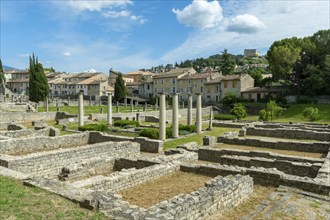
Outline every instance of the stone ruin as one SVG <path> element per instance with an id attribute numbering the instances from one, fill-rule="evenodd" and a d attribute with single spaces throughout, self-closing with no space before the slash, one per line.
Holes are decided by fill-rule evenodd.
<path id="1" fill-rule="evenodd" d="M 21 133 L 27 129 L 18 123 L 12 123 L 11 118 L 16 116 L 8 116 L 6 120 L 0 123 L 0 170 L 1 174 L 24 180 L 25 185 L 39 187 L 62 196 L 88 209 L 100 211 L 112 219 L 205 219 L 216 213 L 224 213 L 248 199 L 252 193 L 254 184 L 270 186 L 287 186 L 318 194 L 329 196 L 330 190 L 330 142 L 330 132 L 328 126 L 307 125 L 269 124 L 254 123 L 249 125 L 244 124 L 240 132 L 231 132 L 219 137 L 205 136 L 203 140 L 203 147 L 193 142 L 185 144 L 169 151 L 162 151 L 163 142 L 159 140 L 151 140 L 147 138 L 135 138 L 115 136 L 97 132 L 86 132 L 62 136 L 58 136 L 58 131 L 41 121 L 36 120 L 34 125 L 40 129 L 25 135 Z M 147 208 L 131 204 L 122 197 L 121 191 L 155 180 L 175 172 L 182 172 L 211 177 L 200 188 L 187 194 L 179 194 L 173 197 L 154 204 Z M 298 151 L 323 154 L 322 158 L 303 157 L 262 151 L 257 149 L 265 147 L 273 149 Z M 221 144 L 251 146 L 256 150 L 218 149 L 214 146 Z M 46 120 L 56 117 L 54 113 L 30 113 L 37 118 Z M 54 135 L 50 135 L 50 129 L 54 129 Z M 21 116 L 20 123 L 27 119 Z M 212 126 L 220 126 L 215 121 Z"/>

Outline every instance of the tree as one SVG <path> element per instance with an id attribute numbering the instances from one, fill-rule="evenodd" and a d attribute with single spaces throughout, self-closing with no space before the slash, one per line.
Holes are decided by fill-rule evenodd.
<path id="1" fill-rule="evenodd" d="M 114 93 L 114 100 L 117 101 L 121 101 L 125 98 L 126 94 L 126 90 L 125 83 L 122 77 L 122 74 L 120 73 L 119 72 L 115 82 Z"/>
<path id="2" fill-rule="evenodd" d="M 223 103 L 228 106 L 231 106 L 239 101 L 239 99 L 233 92 L 230 91 L 226 92 L 226 93 L 223 99 L 222 100 Z"/>
<path id="3" fill-rule="evenodd" d="M 235 66 L 235 62 L 232 58 L 232 55 L 227 52 L 227 49 L 225 49 L 222 53 L 220 57 L 220 64 L 221 70 L 223 75 L 228 75 L 233 73 Z"/>
<path id="4" fill-rule="evenodd" d="M 6 81 L 3 68 L 1 58 L 0 61 L 0 92 L 1 90 L 4 96 L 5 94 L 5 85 Z"/>
<path id="5" fill-rule="evenodd" d="M 31 55 L 30 58 L 30 62 L 29 73 L 30 71 L 29 80 L 29 97 L 30 101 L 38 102 L 41 101 L 45 101 L 49 93 L 49 88 L 48 83 L 42 64 L 38 62 L 38 58 L 35 58 L 34 53 L 31 58 Z"/>
<path id="6" fill-rule="evenodd" d="M 247 109 L 240 103 L 236 103 L 231 110 L 231 113 L 237 117 L 239 119 L 246 117 L 247 113 Z"/>
<path id="7" fill-rule="evenodd" d="M 303 111 L 303 116 L 311 121 L 315 121 L 317 118 L 319 113 L 319 109 L 318 108 L 310 107 L 306 107 Z"/>
<path id="8" fill-rule="evenodd" d="M 277 105 L 275 101 L 269 101 L 266 106 L 266 108 L 259 111 L 259 119 L 265 121 L 271 120 L 271 121 L 276 118 L 277 118 L 281 115 L 284 110 L 283 108 Z"/>

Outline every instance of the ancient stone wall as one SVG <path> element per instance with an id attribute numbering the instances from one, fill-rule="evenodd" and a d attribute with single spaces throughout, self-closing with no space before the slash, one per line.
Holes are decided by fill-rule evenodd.
<path id="1" fill-rule="evenodd" d="M 275 159 L 276 155 L 272 159 L 268 158 L 256 157 L 253 152 L 249 154 L 245 154 L 244 156 L 238 154 L 234 155 L 231 152 L 231 155 L 227 155 L 226 152 L 227 151 L 202 149 L 200 150 L 199 159 L 202 160 L 220 163 L 220 164 L 224 164 L 233 166 L 248 167 L 246 168 L 253 167 L 274 168 L 288 174 L 300 176 L 305 176 L 314 178 L 317 174 L 319 169 L 322 167 L 323 161 L 317 161 L 317 163 L 295 162 L 290 161 L 283 159 Z M 292 158 L 287 157 L 288 159 Z"/>
<path id="2" fill-rule="evenodd" d="M 25 173 L 30 173 L 33 175 L 45 175 L 47 176 L 58 175 L 63 167 L 94 157 L 99 157 L 103 158 L 112 157 L 127 157 L 139 155 L 140 151 L 140 147 L 138 143 L 128 142 L 111 142 L 92 144 L 85 146 L 76 147 L 72 148 L 55 150 L 47 152 L 35 153 L 24 156 L 15 156 L 3 155 L 0 159 L 0 165 L 4 166 L 11 169 Z"/>
<path id="3" fill-rule="evenodd" d="M 53 127 L 46 127 L 39 130 L 27 129 L 17 130 L 11 131 L 13 130 L 7 131 L 0 131 L 0 135 L 12 138 L 22 138 L 27 137 L 46 136 L 59 136 L 60 134 L 60 130 Z M 0 151 L 1 153 L 1 148 Z"/>
<path id="4" fill-rule="evenodd" d="M 0 122 L 16 122 L 14 123 L 21 122 L 25 122 L 39 120 L 44 120 L 48 121 L 50 120 L 54 120 L 56 116 L 56 112 L 47 112 L 49 113 L 43 112 L 23 112 L 25 113 L 19 112 L 0 112 Z"/>
<path id="5" fill-rule="evenodd" d="M 84 132 L 86 133 L 81 133 L 72 135 L 68 135 L 55 137 L 46 137 L 42 136 L 29 138 L 13 139 L 0 141 L 0 154 L 26 154 L 38 151 L 44 151 L 57 149 L 61 148 L 76 147 L 88 144 L 89 138 L 89 132 Z"/>
<path id="6" fill-rule="evenodd" d="M 80 181 L 75 182 L 74 186 L 81 188 L 81 187 L 89 189 L 98 190 L 105 190 L 111 192 L 117 192 L 121 190 L 129 188 L 148 181 L 154 179 L 158 178 L 169 173 L 179 170 L 180 166 L 171 164 L 157 164 L 155 165 L 139 169 L 132 168 L 127 170 L 122 170 L 118 172 L 113 173 L 108 176 L 97 176 L 87 179 Z"/>
<path id="7" fill-rule="evenodd" d="M 245 129 L 247 129 L 247 135 L 261 136 L 274 137 L 282 138 L 299 139 L 308 139 L 322 141 L 330 141 L 330 132 L 322 132 L 310 130 L 300 129 L 294 128 L 296 129 L 284 128 L 273 128 L 275 129 L 267 128 L 258 128 L 249 126 Z"/>
<path id="8" fill-rule="evenodd" d="M 222 136 L 217 138 L 217 142 L 220 143 L 230 144 L 237 145 L 242 145 L 258 147 L 264 148 L 268 148 L 286 150 L 290 150 L 306 152 L 325 153 L 327 153 L 330 146 L 329 142 L 308 142 L 286 141 L 276 141 L 264 140 L 249 138 L 229 138 Z"/>

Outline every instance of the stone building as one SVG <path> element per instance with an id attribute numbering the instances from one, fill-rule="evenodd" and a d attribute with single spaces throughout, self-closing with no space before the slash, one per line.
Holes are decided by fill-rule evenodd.
<path id="1" fill-rule="evenodd" d="M 241 92 L 250 88 L 254 86 L 254 79 L 250 76 L 247 74 L 236 74 L 232 75 L 229 75 L 218 77 L 205 83 L 205 93 L 203 93 L 204 97 L 204 101 L 210 103 L 216 103 L 220 102 L 227 92 L 231 92 L 235 94 L 237 97 L 241 97 Z"/>
<path id="2" fill-rule="evenodd" d="M 259 55 L 259 54 L 256 49 L 245 49 L 244 52 L 244 57 L 258 57 Z"/>
<path id="3" fill-rule="evenodd" d="M 137 70 L 139 71 L 135 71 L 129 72 L 123 75 L 125 77 L 129 78 L 133 78 L 134 82 L 150 81 L 155 74 L 147 71 L 143 71 Z"/>

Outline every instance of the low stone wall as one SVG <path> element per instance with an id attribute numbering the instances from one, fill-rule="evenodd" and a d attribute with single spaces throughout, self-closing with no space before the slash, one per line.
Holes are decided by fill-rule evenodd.
<path id="1" fill-rule="evenodd" d="M 16 130 L 12 131 L 13 130 L 7 131 L 0 131 L 0 135 L 12 138 L 22 138 L 27 137 L 46 136 L 59 136 L 60 134 L 60 130 L 53 127 L 46 127 L 39 130 L 27 129 L 20 130 Z M 0 152 L 2 151 L 0 148 Z"/>
<path id="2" fill-rule="evenodd" d="M 227 165 L 215 165 L 211 164 L 199 165 L 190 165 L 186 164 L 181 166 L 181 171 L 192 172 L 198 174 L 206 175 L 211 176 L 216 176 L 221 175 L 223 176 L 240 174 L 244 175 L 248 175 L 254 178 L 253 179 L 254 183 L 263 185 L 268 186 L 276 186 L 283 185 L 296 188 L 315 193 L 320 194 L 326 195 L 330 195 L 330 186 L 329 182 L 324 180 L 320 181 L 307 177 L 299 177 L 287 174 L 277 170 L 271 169 L 251 167 L 251 168 L 229 166 Z"/>
<path id="3" fill-rule="evenodd" d="M 260 136 L 275 137 L 279 138 L 300 139 L 308 139 L 322 141 L 330 141 L 330 132 L 323 132 L 308 130 L 293 128 L 294 129 L 284 128 L 273 128 L 275 129 L 267 128 L 259 128 L 248 126 L 247 128 L 246 126 L 247 134 L 246 132 L 247 135 Z"/>
<path id="4" fill-rule="evenodd" d="M 115 157 L 117 158 L 122 157 L 129 157 L 139 155 L 140 151 L 140 147 L 138 143 L 132 142 L 111 142 L 92 144 L 86 146 L 82 146 L 73 148 L 55 150 L 47 152 L 36 153 L 30 154 L 26 156 L 17 156 L 1 155 L 0 161 L 0 165 L 21 172 L 25 173 L 29 173 L 33 175 L 39 175 L 54 176 L 59 174 L 62 168 L 71 164 L 80 162 L 83 160 L 89 159 L 93 157 L 102 157 L 100 158 Z"/>
<path id="5" fill-rule="evenodd" d="M 137 185 L 151 180 L 156 179 L 162 176 L 179 170 L 180 166 L 171 164 L 157 164 L 155 165 L 139 169 L 132 168 L 127 170 L 121 170 L 123 171 L 113 173 L 108 176 L 97 176 L 87 179 L 80 181 L 75 182 L 73 185 L 80 188 L 85 188 L 95 190 L 105 190 L 111 192 L 117 192 L 121 190 L 129 188 Z"/>
<path id="6" fill-rule="evenodd" d="M 251 146 L 263 148 L 279 149 L 284 150 L 301 151 L 306 152 L 323 153 L 327 153 L 329 149 L 330 145 L 330 143 L 326 142 L 305 142 L 283 141 L 276 141 L 264 140 L 249 138 L 233 138 L 222 136 L 217 138 L 217 142 L 220 143 L 239 145 Z"/>
<path id="7" fill-rule="evenodd" d="M 108 141 L 131 141 L 139 143 L 141 151 L 146 152 L 154 153 L 158 153 L 162 150 L 163 146 L 163 142 L 159 140 L 153 140 L 148 138 L 142 137 L 137 137 L 133 138 L 129 137 L 110 135 L 106 135 L 102 134 L 99 132 L 90 132 L 90 136 L 89 143 L 96 143 Z"/>
<path id="8" fill-rule="evenodd" d="M 129 169 L 134 168 L 139 169 L 144 168 L 150 166 L 152 166 L 156 164 L 159 164 L 159 162 L 156 162 L 151 160 L 133 159 L 124 158 L 120 158 L 115 161 L 114 167 L 113 169 L 117 171 L 121 171 L 123 169 Z"/>
<path id="9" fill-rule="evenodd" d="M 253 190 L 253 179 L 248 176 L 235 175 L 237 176 L 217 177 L 205 183 L 205 186 L 195 191 L 185 195 L 181 194 L 170 199 L 157 204 L 147 209 L 132 205 L 123 200 L 121 196 L 107 191 L 95 191 L 77 187 L 71 184 L 65 183 L 50 179 L 40 177 L 28 180 L 23 183 L 26 185 L 39 187 L 60 195 L 73 201 L 89 209 L 99 210 L 109 217 L 115 219 L 130 219 L 134 220 L 151 219 L 189 219 L 193 220 L 198 219 L 202 219 L 215 212 L 225 212 L 239 204 L 250 196 Z"/>
<path id="10" fill-rule="evenodd" d="M 274 168 L 283 172 L 291 175 L 312 177 L 312 178 L 316 177 L 319 170 L 322 167 L 323 161 L 319 161 L 318 163 L 314 163 L 312 164 L 304 162 L 294 162 L 286 160 L 281 159 L 267 158 L 258 157 L 254 156 L 253 151 L 250 156 L 245 155 L 243 156 L 239 154 L 233 154 L 227 155 L 226 151 L 218 150 L 200 149 L 199 159 L 201 160 L 210 161 L 233 166 L 248 167 L 253 167 Z"/>
<path id="11" fill-rule="evenodd" d="M 219 127 L 234 128 L 241 128 L 247 124 L 245 123 L 240 123 L 228 121 L 213 121 L 212 124 L 213 127 Z"/>
<path id="12" fill-rule="evenodd" d="M 75 115 L 71 115 L 65 112 L 23 112 L 25 113 L 19 112 L 0 112 L 0 123 L 8 123 L 27 122 L 45 120 L 43 121 L 58 120 L 68 118 L 76 117 Z"/>
<path id="13" fill-rule="evenodd" d="M 54 137 L 46 137 L 42 136 L 27 138 L 16 139 L 4 140 L 0 141 L 0 154 L 26 154 L 38 151 L 44 151 L 53 150 L 61 148 L 76 147 L 88 144 L 89 142 L 89 132 L 84 133 L 69 135 Z"/>
<path id="14" fill-rule="evenodd" d="M 103 159 L 105 158 L 97 157 L 99 158 L 95 158 L 87 159 L 81 162 L 73 164 L 70 164 L 62 168 L 58 176 L 61 181 L 76 181 L 83 178 L 88 178 L 88 177 L 106 173 L 110 174 L 113 169 L 116 159 L 114 158 L 109 158 Z"/>

